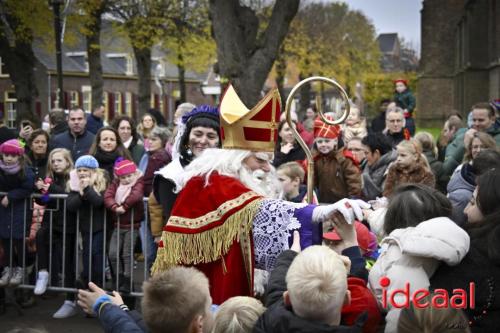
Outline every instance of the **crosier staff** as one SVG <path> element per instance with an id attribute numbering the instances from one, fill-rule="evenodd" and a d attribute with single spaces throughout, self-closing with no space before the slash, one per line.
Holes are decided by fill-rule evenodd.
<path id="1" fill-rule="evenodd" d="M 291 111 L 292 102 L 295 95 L 303 85 L 316 81 L 317 81 L 329 84 L 335 87 L 340 93 L 341 97 L 344 101 L 346 107 L 344 112 L 339 119 L 331 121 L 324 116 L 320 102 L 317 106 L 319 115 L 323 122 L 329 125 L 338 125 L 343 123 L 347 118 L 350 112 L 350 105 L 348 95 L 341 85 L 334 80 L 326 77 L 314 76 L 305 79 L 299 82 L 291 91 L 287 99 L 285 108 L 286 116 L 286 120 L 295 137 L 295 138 L 305 152 L 307 160 L 307 202 L 312 204 L 313 198 L 314 174 L 314 162 L 311 150 L 309 148 L 300 135 L 292 122 Z"/>

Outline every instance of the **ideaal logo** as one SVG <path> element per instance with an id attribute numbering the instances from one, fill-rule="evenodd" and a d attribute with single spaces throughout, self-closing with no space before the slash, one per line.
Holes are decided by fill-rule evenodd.
<path id="1" fill-rule="evenodd" d="M 469 283 L 469 290 L 467 291 L 463 289 L 453 289 L 451 297 L 446 289 L 435 289 L 429 301 L 429 297 L 431 294 L 429 290 L 423 289 L 419 289 L 410 294 L 410 284 L 406 283 L 404 289 L 395 289 L 388 291 L 391 280 L 386 277 L 382 277 L 379 281 L 379 283 L 382 288 L 382 304 L 383 308 L 387 308 L 389 302 L 389 305 L 395 308 L 409 308 L 412 302 L 415 308 L 425 308 L 431 306 L 437 308 L 446 308 L 450 307 L 458 309 L 475 308 L 475 285 L 473 282 Z M 399 303 L 395 301 L 400 298 L 402 296 L 404 301 Z"/>

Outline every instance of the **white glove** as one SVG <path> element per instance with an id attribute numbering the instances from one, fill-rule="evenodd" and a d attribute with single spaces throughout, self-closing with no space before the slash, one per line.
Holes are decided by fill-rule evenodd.
<path id="1" fill-rule="evenodd" d="M 343 199 L 333 204 L 321 206 L 317 206 L 313 211 L 312 219 L 314 223 L 322 222 L 330 218 L 333 213 L 337 211 L 341 213 L 344 217 L 347 223 L 352 224 L 356 220 L 363 220 L 363 216 L 362 209 L 368 209 L 372 206 L 362 200 L 356 199 Z"/>

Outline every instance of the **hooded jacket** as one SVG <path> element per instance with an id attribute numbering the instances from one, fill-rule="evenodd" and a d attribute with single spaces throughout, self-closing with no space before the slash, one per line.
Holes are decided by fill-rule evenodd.
<path id="1" fill-rule="evenodd" d="M 383 185 L 386 177 L 386 173 L 387 169 L 392 162 L 397 158 L 397 151 L 390 151 L 380 157 L 380 159 L 371 166 L 366 165 L 363 171 L 362 178 L 363 176 L 363 194 L 365 199 L 369 200 L 373 200 L 382 195 Z"/>
<path id="2" fill-rule="evenodd" d="M 386 277 L 390 279 L 390 283 L 387 288 L 387 298 L 389 298 L 393 289 L 404 289 L 408 282 L 411 296 L 416 289 L 428 289 L 430 285 L 429 280 L 439 266 L 443 262 L 449 265 L 456 265 L 463 259 L 469 250 L 470 240 L 468 234 L 447 217 L 437 217 L 421 223 L 415 227 L 411 227 L 393 230 L 381 243 L 381 254 L 369 273 L 369 285 L 381 305 L 383 305 L 383 290 L 379 283 L 381 277 Z M 386 332 L 396 332 L 399 315 L 399 309 L 393 308 L 388 300 L 387 301 Z M 394 299 L 399 305 L 405 301 L 399 293 Z"/>
<path id="3" fill-rule="evenodd" d="M 475 185 L 474 175 L 472 172 L 472 166 L 466 162 L 466 164 L 460 165 L 454 172 L 447 186 L 448 198 L 452 204 L 453 209 L 452 213 L 453 219 L 458 225 L 465 225 L 467 218 L 463 211 L 472 197 L 476 184 Z"/>
<path id="4" fill-rule="evenodd" d="M 450 176 L 453 172 L 462 162 L 465 151 L 464 138 L 467 128 L 460 128 L 454 135 L 451 142 L 446 146 L 445 155 L 443 165 L 443 175 Z"/>

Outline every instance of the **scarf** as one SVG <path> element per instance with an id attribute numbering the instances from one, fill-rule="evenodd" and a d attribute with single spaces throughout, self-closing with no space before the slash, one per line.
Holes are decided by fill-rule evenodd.
<path id="1" fill-rule="evenodd" d="M 103 151 L 99 148 L 94 155 L 94 157 L 98 160 L 99 164 L 99 167 L 102 168 L 106 169 L 107 165 L 113 167 L 116 160 L 119 156 L 121 156 L 117 150 L 115 150 L 112 152 L 107 152 Z"/>
<path id="2" fill-rule="evenodd" d="M 135 185 L 140 175 L 137 171 L 135 177 L 135 178 L 130 184 L 124 185 L 120 184 L 117 188 L 115 195 L 115 200 L 118 205 L 122 205 L 130 194 L 132 189 Z"/>
<path id="3" fill-rule="evenodd" d="M 10 165 L 6 165 L 1 159 L 0 162 L 0 169 L 2 169 L 6 174 L 11 175 L 19 173 L 20 169 L 21 171 L 21 166 L 19 162 L 15 162 L 17 163 Z"/>

